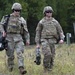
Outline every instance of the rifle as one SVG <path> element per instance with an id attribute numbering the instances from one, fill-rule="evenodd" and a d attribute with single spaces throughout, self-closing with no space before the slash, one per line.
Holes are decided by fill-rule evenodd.
<path id="1" fill-rule="evenodd" d="M 42 64 L 41 63 L 41 59 L 40 48 L 36 48 L 36 58 L 34 62 L 38 65 Z"/>
<path id="2" fill-rule="evenodd" d="M 24 35 L 25 31 L 24 33 L 24 27 L 22 23 L 21 24 L 21 32 L 20 33 L 22 37 L 24 43 L 24 45 L 26 40 L 25 39 L 25 33 Z"/>
<path id="3" fill-rule="evenodd" d="M 7 28 L 9 19 L 10 17 L 10 13 L 9 15 L 5 15 L 4 18 L 4 19 L 7 18 L 5 24 L 4 22 L 3 27 L 5 31 L 6 32 L 7 32 Z"/>
<path id="4" fill-rule="evenodd" d="M 6 39 L 6 37 L 3 37 L 1 31 L 0 33 L 0 51 L 3 51 L 4 49 L 7 50 L 8 42 Z M 6 31 L 8 23 L 10 15 L 7 15 L 3 17 L 5 18 L 3 19 L 7 18 L 5 24 L 4 22 L 3 27 L 5 31 L 6 33 L 7 31 L 7 29 Z"/>
<path id="5" fill-rule="evenodd" d="M 7 42 L 8 42 L 5 38 L 4 36 L 3 38 L 1 31 L 0 34 L 0 51 L 3 51 L 4 49 L 7 50 L 7 44 L 8 46 Z"/>

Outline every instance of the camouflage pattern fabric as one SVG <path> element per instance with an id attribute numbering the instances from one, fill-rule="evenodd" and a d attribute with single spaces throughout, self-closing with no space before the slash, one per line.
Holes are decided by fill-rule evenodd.
<path id="1" fill-rule="evenodd" d="M 13 66 L 14 64 L 14 51 L 16 50 L 18 61 L 18 65 L 20 66 L 24 66 L 24 62 L 23 64 L 24 59 L 23 55 L 24 51 L 24 45 L 21 35 L 17 34 L 7 34 L 7 38 L 6 38 L 8 41 L 8 47 L 6 53 L 8 57 L 8 66 Z"/>
<path id="2" fill-rule="evenodd" d="M 35 40 L 36 44 L 39 44 L 41 41 L 42 47 L 42 51 L 44 56 L 43 63 L 44 68 L 47 68 L 45 69 L 49 68 L 48 69 L 51 68 L 52 68 L 55 54 L 55 44 L 58 38 L 60 37 L 61 39 L 62 35 L 61 37 L 61 33 L 63 33 L 63 31 L 60 25 L 57 20 L 56 20 L 53 18 L 51 18 L 47 20 L 45 16 L 42 20 L 40 20 L 37 26 L 36 31 L 36 35 Z"/>
<path id="3" fill-rule="evenodd" d="M 46 68 L 50 68 L 53 64 L 55 53 L 55 47 L 53 43 L 51 43 L 51 39 L 43 39 L 43 41 L 41 41 L 42 47 L 42 51 L 44 56 L 43 63 L 44 67 Z"/>
<path id="4" fill-rule="evenodd" d="M 18 66 L 24 66 L 24 59 L 23 55 L 24 51 L 24 45 L 22 37 L 20 33 L 21 29 L 21 22 L 23 25 L 24 29 L 25 33 L 24 33 L 26 40 L 26 41 L 30 41 L 29 38 L 30 40 L 29 32 L 28 31 L 26 22 L 23 17 L 18 16 L 18 17 L 13 16 L 15 15 L 10 14 L 10 17 L 8 22 L 7 31 L 7 35 L 6 40 L 8 40 L 8 47 L 6 53 L 8 57 L 7 62 L 8 60 L 8 66 L 13 66 L 14 64 L 14 51 L 16 50 L 18 61 Z M 0 24 L 0 30 L 1 32 L 4 31 L 2 24 L 3 25 L 6 21 L 6 19 L 8 19 L 3 17 Z"/>
<path id="5" fill-rule="evenodd" d="M 60 34 L 63 33 L 62 29 L 60 25 L 57 20 L 56 21 L 53 17 L 51 20 L 46 20 L 45 17 L 38 23 L 36 30 L 36 34 L 35 41 L 37 43 L 39 43 L 40 40 L 44 38 L 49 38 L 53 39 L 54 43 L 56 42 L 56 39 L 60 38 L 58 36 L 62 37 L 61 36 Z"/>

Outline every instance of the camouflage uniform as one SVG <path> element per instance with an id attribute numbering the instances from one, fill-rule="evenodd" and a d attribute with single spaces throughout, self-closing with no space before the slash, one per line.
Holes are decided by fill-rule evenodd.
<path id="1" fill-rule="evenodd" d="M 24 55 L 23 57 L 24 49 L 24 45 L 22 37 L 20 33 L 22 31 L 21 28 L 21 23 L 23 25 L 24 29 L 24 33 L 26 40 L 27 41 L 31 41 L 29 40 L 30 36 L 29 38 L 29 32 L 28 31 L 26 22 L 23 17 L 17 16 L 12 15 L 14 14 L 10 14 L 9 20 L 8 23 L 6 31 L 7 30 L 6 34 L 7 33 L 6 39 L 8 40 L 8 47 L 6 53 L 8 57 L 7 62 L 8 60 L 8 67 L 13 67 L 14 63 L 14 51 L 16 50 L 18 60 L 18 64 L 19 68 L 20 66 L 24 67 Z M 0 28 L 1 32 L 4 31 L 2 24 L 3 25 L 6 21 L 6 19 L 8 19 L 3 17 L 1 21 Z"/>
<path id="2" fill-rule="evenodd" d="M 39 44 L 41 42 L 41 45 L 42 45 L 42 51 L 44 56 L 44 59 L 43 59 L 43 66 L 44 66 L 44 68 L 49 69 L 52 68 L 53 65 L 54 57 L 55 56 L 55 44 L 57 42 L 57 40 L 60 35 L 61 40 L 63 37 L 61 36 L 61 33 L 63 33 L 63 31 L 61 27 L 57 20 L 55 20 L 53 17 L 50 20 L 48 20 L 44 17 L 42 20 L 39 21 L 38 25 L 37 25 L 37 28 L 36 28 L 36 37 L 35 37 L 35 42 L 36 42 L 36 44 Z M 64 34 L 63 35 L 64 35 Z"/>

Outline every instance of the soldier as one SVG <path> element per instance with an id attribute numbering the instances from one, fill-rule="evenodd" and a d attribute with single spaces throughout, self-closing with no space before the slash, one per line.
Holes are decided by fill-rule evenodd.
<path id="1" fill-rule="evenodd" d="M 60 38 L 59 43 L 63 43 L 64 41 L 64 36 L 62 28 L 57 20 L 52 17 L 53 10 L 51 6 L 46 6 L 43 11 L 44 16 L 45 17 L 41 19 L 38 24 L 36 30 L 35 43 L 36 41 L 36 48 L 39 48 L 40 47 L 40 43 L 41 41 L 43 55 L 44 55 L 43 63 L 44 69 L 45 71 L 49 71 L 52 70 L 53 64 L 55 53 L 55 43 L 57 42 L 57 38 L 58 40 L 60 36 Z"/>
<path id="2" fill-rule="evenodd" d="M 19 3 L 14 3 L 12 6 L 12 13 L 10 15 L 8 23 L 6 27 L 6 32 L 3 26 L 5 23 L 6 25 L 6 21 L 8 17 L 7 16 L 3 16 L 2 21 L 1 19 L 0 29 L 3 34 L 3 37 L 7 37 L 6 38 L 8 42 L 8 46 L 6 51 L 6 55 L 8 56 L 7 62 L 8 64 L 8 68 L 10 72 L 12 72 L 14 65 L 14 51 L 16 50 L 17 57 L 18 61 L 18 67 L 21 74 L 25 74 L 27 72 L 24 68 L 24 59 L 23 55 L 24 51 L 24 45 L 22 37 L 20 33 L 22 30 L 21 31 L 23 25 L 24 32 L 24 34 L 23 32 L 25 39 L 26 37 L 26 44 L 29 45 L 30 43 L 30 39 L 29 32 L 28 31 L 26 22 L 23 17 L 20 16 L 20 15 L 22 8 L 21 4 Z"/>

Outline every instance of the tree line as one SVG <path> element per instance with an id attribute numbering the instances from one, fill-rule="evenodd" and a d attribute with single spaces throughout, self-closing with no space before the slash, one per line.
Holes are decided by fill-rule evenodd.
<path id="1" fill-rule="evenodd" d="M 35 40 L 35 30 L 38 22 L 43 16 L 43 8 L 48 5 L 50 5 L 53 9 L 54 10 L 53 15 L 59 22 L 61 25 L 64 31 L 65 35 L 67 34 L 65 33 L 71 33 L 72 35 L 73 36 L 74 36 L 73 23 L 75 20 L 75 0 L 4 0 L 6 1 L 0 0 L 0 20 L 4 14 L 5 15 L 12 13 L 11 9 L 12 5 L 14 2 L 18 2 L 21 3 L 22 7 L 22 11 L 21 14 L 27 21 L 28 29 L 30 33 L 31 39 L 31 44 L 34 44 L 35 43 L 34 38 Z"/>

